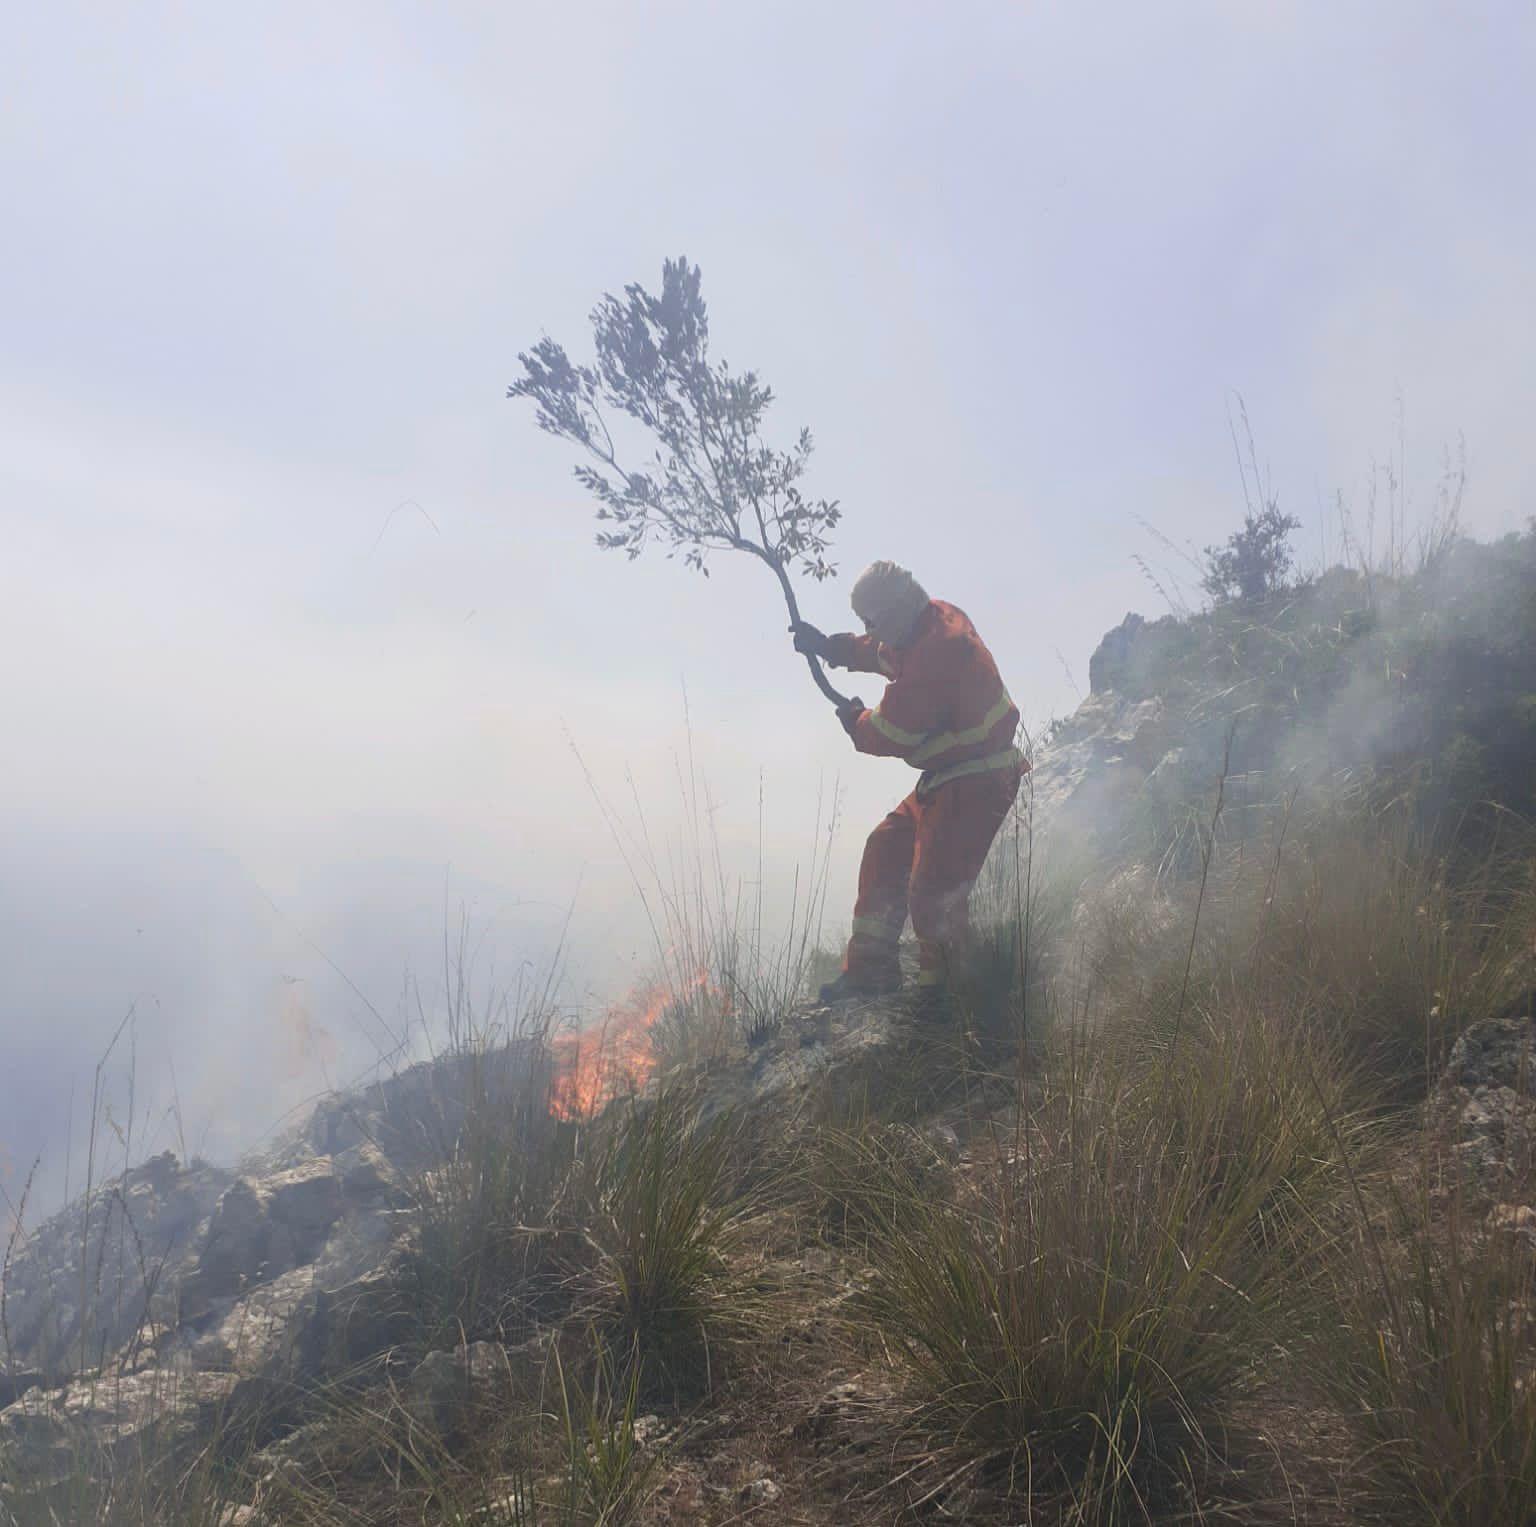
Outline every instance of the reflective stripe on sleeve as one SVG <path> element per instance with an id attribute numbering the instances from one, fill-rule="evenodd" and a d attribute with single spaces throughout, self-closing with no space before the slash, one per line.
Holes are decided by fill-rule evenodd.
<path id="1" fill-rule="evenodd" d="M 973 746 L 985 740 L 1014 705 L 1005 689 L 999 698 L 980 723 L 964 730 L 939 734 L 928 739 L 913 753 L 910 761 L 919 764 L 957 747 Z"/>
<path id="2" fill-rule="evenodd" d="M 911 748 L 923 742 L 925 734 L 908 732 L 894 725 L 877 709 L 868 712 L 871 724 L 889 741 L 902 748 Z"/>

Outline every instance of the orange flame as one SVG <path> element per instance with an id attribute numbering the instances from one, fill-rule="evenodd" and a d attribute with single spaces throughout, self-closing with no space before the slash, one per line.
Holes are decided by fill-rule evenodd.
<path id="1" fill-rule="evenodd" d="M 662 982 L 641 987 L 608 1013 L 600 1024 L 581 1032 L 557 1036 L 553 1042 L 554 1075 L 548 1111 L 556 1118 L 569 1121 L 591 1120 L 616 1098 L 640 1091 L 654 1073 L 658 1062 L 652 1032 L 657 1021 L 687 996 L 709 987 L 708 977 L 701 971 L 681 995 Z"/>
<path id="2" fill-rule="evenodd" d="M 280 997 L 277 1026 L 283 1049 L 283 1075 L 290 1079 L 297 1078 L 312 1066 L 325 1071 L 336 1062 L 338 1051 L 337 1042 L 330 1032 L 314 1020 L 296 981 L 284 977 L 284 989 Z"/>

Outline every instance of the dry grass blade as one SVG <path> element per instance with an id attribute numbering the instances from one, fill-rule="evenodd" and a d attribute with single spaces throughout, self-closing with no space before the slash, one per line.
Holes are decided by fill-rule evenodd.
<path id="1" fill-rule="evenodd" d="M 1323 1330 L 1315 1348 L 1315 1373 L 1352 1424 L 1359 1448 L 1361 1490 L 1374 1508 L 1393 1521 L 1424 1520 L 1456 1527 L 1536 1520 L 1536 1267 L 1520 1236 L 1475 1225 L 1455 1198 L 1447 1215 L 1435 1215 L 1426 1199 L 1414 1205 L 1390 1193 L 1390 1238 L 1384 1255 L 1340 1264 L 1335 1290 L 1339 1321 Z"/>
<path id="2" fill-rule="evenodd" d="M 710 1389 L 723 1348 L 749 1328 L 755 1305 L 750 1290 L 732 1274 L 728 1256 L 738 1236 L 743 1205 L 732 1194 L 734 1120 L 725 1115 L 702 1121 L 695 1100 L 681 1088 L 668 1088 L 651 1101 L 629 1104 L 594 1151 L 584 1190 L 589 1208 L 589 1236 L 597 1254 L 581 1309 L 615 1351 L 633 1354 L 643 1370 L 645 1386 L 678 1394 Z"/>

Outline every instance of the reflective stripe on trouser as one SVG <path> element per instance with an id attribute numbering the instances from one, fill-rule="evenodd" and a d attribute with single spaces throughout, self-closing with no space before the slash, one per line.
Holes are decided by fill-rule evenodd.
<path id="1" fill-rule="evenodd" d="M 969 894 L 994 839 L 1016 797 L 1021 777 L 1016 768 L 960 776 L 919 798 L 914 791 L 869 836 L 861 866 L 853 930 L 843 968 L 858 980 L 885 981 L 898 972 L 895 943 L 910 911 L 919 946 L 919 984 L 942 985 L 962 957 L 967 937 Z"/>

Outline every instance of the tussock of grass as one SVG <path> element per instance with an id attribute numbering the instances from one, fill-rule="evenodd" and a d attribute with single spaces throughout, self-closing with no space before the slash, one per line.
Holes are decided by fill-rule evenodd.
<path id="1" fill-rule="evenodd" d="M 901 1204 L 940 1191 L 949 1168 L 932 1143 L 910 1125 L 866 1119 L 845 1127 L 821 1126 L 802 1142 L 789 1167 L 789 1200 L 802 1214 L 818 1239 L 865 1248 L 888 1225 Z"/>
<path id="2" fill-rule="evenodd" d="M 1519 1238 L 1472 1223 L 1454 1197 L 1447 1215 L 1432 1215 L 1427 1201 L 1412 1205 L 1393 1198 L 1387 1235 L 1373 1246 L 1363 1236 L 1336 1269 L 1332 1322 L 1324 1327 L 1313 1351 L 1317 1375 L 1351 1425 L 1359 1451 L 1356 1476 L 1369 1503 L 1384 1519 L 1458 1527 L 1536 1521 L 1536 1264 Z"/>
<path id="3" fill-rule="evenodd" d="M 653 1488 L 660 1458 L 637 1440 L 635 1425 L 641 1388 L 642 1364 L 629 1363 L 629 1378 L 617 1387 L 611 1363 L 599 1352 L 590 1390 L 570 1382 L 562 1366 L 557 1372 L 566 1456 L 562 1498 L 555 1503 L 556 1520 L 571 1527 L 621 1527 L 635 1518 Z"/>
<path id="4" fill-rule="evenodd" d="M 550 1116 L 551 1070 L 544 1025 L 527 1028 L 512 1045 L 468 1049 L 458 1058 L 463 1090 L 454 1133 L 442 1142 L 435 1164 L 417 1178 L 411 1189 L 419 1226 L 412 1266 L 422 1339 L 429 1347 L 441 1339 L 490 1338 L 515 1342 L 528 1336 L 533 1320 L 556 1300 L 579 1242 L 564 1200 L 577 1146 L 578 1130 Z"/>
<path id="5" fill-rule="evenodd" d="M 1284 1296 L 1294 1273 L 1294 1238 L 1256 1234 L 1281 1202 L 1313 1186 L 1290 1175 L 1303 1159 L 1284 1093 L 1249 1107 L 1229 1065 L 1188 1088 L 1177 1108 L 1163 1106 L 1149 1074 L 1118 1053 L 1073 1048 L 1059 1059 L 1039 1105 L 1019 1134 L 949 1197 L 923 1193 L 896 1175 L 872 1198 L 882 1218 L 874 1261 L 881 1274 L 867 1306 L 870 1324 L 909 1364 L 916 1424 L 953 1466 L 969 1460 L 1012 1495 L 1085 1524 L 1149 1520 L 1177 1488 L 1198 1482 L 1225 1453 L 1229 1412 L 1284 1325 Z"/>
<path id="6" fill-rule="evenodd" d="M 728 1256 L 737 1242 L 743 1208 L 732 1193 L 734 1121 L 727 1116 L 702 1121 L 694 1100 L 683 1090 L 668 1088 L 651 1101 L 637 1102 L 625 1109 L 597 1147 L 587 1174 L 588 1236 L 596 1253 L 589 1298 L 583 1309 L 615 1352 L 634 1352 L 650 1383 L 681 1389 L 710 1384 L 720 1350 L 745 1329 L 752 1311 L 751 1292 L 731 1272 Z"/>
<path id="7" fill-rule="evenodd" d="M 1462 1029 L 1507 1007 L 1531 979 L 1530 954 L 1536 929 L 1536 845 L 1531 831 L 1511 818 L 1503 819 L 1503 845 L 1463 862 L 1454 843 L 1419 828 L 1404 809 L 1359 817 L 1330 811 L 1305 824 L 1272 876 L 1268 896 L 1252 899 L 1254 977 L 1289 996 L 1311 1021 L 1327 1028 L 1382 1088 L 1405 1100 L 1423 1096 Z"/>
<path id="8" fill-rule="evenodd" d="M 1349 1198 L 1344 1149 L 1357 1160 L 1378 1160 L 1388 1134 L 1376 1116 L 1370 1087 L 1338 1040 L 1307 1025 L 1292 1011 L 1258 1005 L 1263 994 L 1244 993 L 1215 1009 L 1192 1014 L 1176 1051 L 1159 1050 L 1158 1037 L 1134 1026 L 1113 1042 L 1135 1045 L 1140 1034 L 1144 1063 L 1132 1085 L 1135 1110 L 1162 1121 L 1168 1150 L 1183 1154 L 1191 1170 L 1205 1173 L 1204 1195 L 1218 1211 L 1233 1188 L 1244 1193 L 1261 1174 L 1269 1186 L 1255 1200 L 1253 1228 L 1269 1245 L 1307 1247 L 1323 1236 Z"/>

